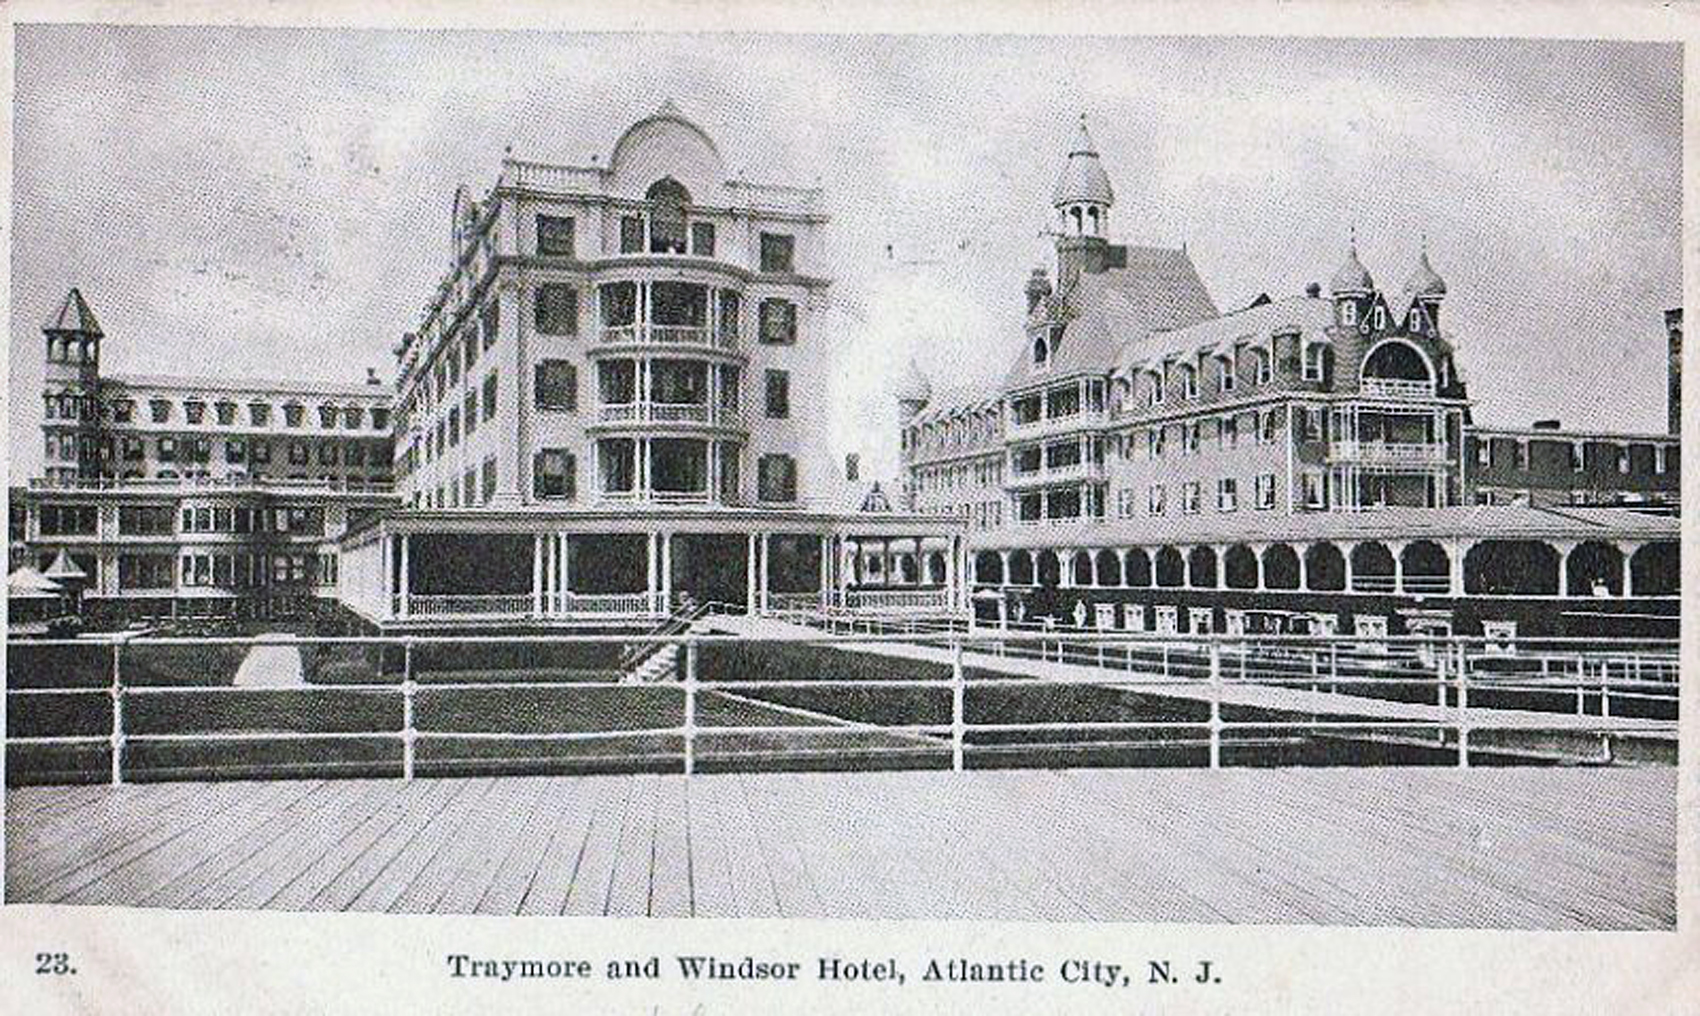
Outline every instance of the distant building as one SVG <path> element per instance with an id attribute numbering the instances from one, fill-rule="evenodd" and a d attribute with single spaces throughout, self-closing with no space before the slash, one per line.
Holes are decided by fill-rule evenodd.
<path id="1" fill-rule="evenodd" d="M 894 393 L 900 419 L 905 499 L 918 510 L 963 515 L 971 521 L 972 579 L 1034 609 L 1068 617 L 1079 600 L 1117 626 L 1245 629 L 1249 610 L 1273 624 L 1355 625 L 1368 632 L 1481 624 L 1480 611 L 1413 603 L 1413 597 L 1648 594 L 1674 619 L 1676 525 L 1672 519 L 1591 513 L 1588 506 L 1631 505 L 1673 511 L 1679 486 L 1679 446 L 1675 436 L 1478 428 L 1456 341 L 1443 327 L 1447 287 L 1423 250 L 1398 290 L 1380 288 L 1352 245 L 1328 286 L 1223 312 L 1209 294 L 1185 248 L 1114 245 L 1110 240 L 1114 191 L 1083 121 L 1053 191 L 1057 285 L 1042 268 L 1024 286 L 1026 314 L 1012 363 L 995 389 L 939 396 L 913 365 Z M 1564 627 L 1552 615 L 1535 626 Z"/>
<path id="2" fill-rule="evenodd" d="M 43 398 L 44 467 L 41 476 L 11 491 L 11 563 L 45 570 L 63 551 L 84 575 L 79 581 L 84 613 L 97 621 L 186 614 L 275 615 L 333 595 L 339 581 L 336 541 L 352 522 L 392 505 L 390 392 L 374 377 L 355 385 L 120 374 L 101 369 L 105 335 L 83 295 L 73 288 L 44 328 L 46 359 Z"/>

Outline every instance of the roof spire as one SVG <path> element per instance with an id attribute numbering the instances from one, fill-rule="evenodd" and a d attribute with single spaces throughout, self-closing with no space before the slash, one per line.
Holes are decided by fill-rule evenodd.
<path id="1" fill-rule="evenodd" d="M 1075 137 L 1068 151 L 1066 164 L 1053 190 L 1053 206 L 1077 203 L 1090 203 L 1108 206 L 1114 203 L 1113 190 L 1100 162 L 1096 144 L 1089 133 L 1086 124 L 1087 116 L 1083 111 L 1079 116 Z"/>

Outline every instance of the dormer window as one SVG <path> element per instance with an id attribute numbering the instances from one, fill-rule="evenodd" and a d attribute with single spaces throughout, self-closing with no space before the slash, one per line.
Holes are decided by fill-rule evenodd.
<path id="1" fill-rule="evenodd" d="M 1189 400 L 1196 400 L 1199 396 L 1199 388 L 1196 370 L 1189 364 L 1182 364 L 1179 368 L 1182 386 L 1183 398 Z"/>
<path id="2" fill-rule="evenodd" d="M 1049 347 L 1046 338 L 1042 336 L 1034 340 L 1032 348 L 1033 370 L 1042 370 L 1048 366 L 1049 356 Z"/>
<path id="3" fill-rule="evenodd" d="M 1330 348 L 1323 343 L 1314 343 L 1306 346 L 1302 360 L 1302 380 L 1319 383 L 1325 381 L 1327 376 L 1328 362 L 1332 355 Z"/>
<path id="4" fill-rule="evenodd" d="M 1219 368 L 1219 380 L 1220 390 L 1225 393 L 1233 392 L 1237 383 L 1237 377 L 1233 355 L 1220 355 L 1216 358 Z"/>

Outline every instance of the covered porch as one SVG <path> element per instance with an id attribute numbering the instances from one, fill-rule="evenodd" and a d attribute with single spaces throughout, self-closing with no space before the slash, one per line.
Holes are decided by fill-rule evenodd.
<path id="1" fill-rule="evenodd" d="M 642 624 L 705 607 L 756 614 L 797 611 L 900 610 L 953 613 L 965 611 L 966 544 L 960 523 L 932 516 L 839 514 L 672 506 L 646 510 L 402 511 L 344 539 L 339 598 L 373 623 L 388 627 L 428 627 L 445 623 Z"/>

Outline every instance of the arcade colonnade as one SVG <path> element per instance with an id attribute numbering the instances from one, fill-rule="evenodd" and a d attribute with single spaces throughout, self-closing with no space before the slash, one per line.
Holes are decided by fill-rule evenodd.
<path id="1" fill-rule="evenodd" d="M 1484 595 L 1551 596 L 1675 596 L 1679 590 L 1678 542 L 1664 539 L 1579 539 L 1419 538 L 1132 545 L 1111 547 L 1015 548 L 977 551 L 968 562 L 970 587 L 1163 588 L 1273 592 L 1344 592 L 1441 596 Z"/>

